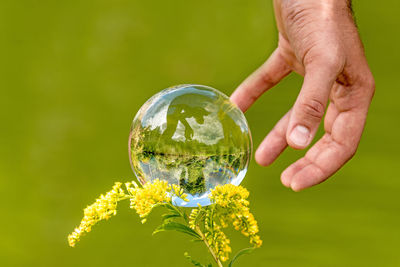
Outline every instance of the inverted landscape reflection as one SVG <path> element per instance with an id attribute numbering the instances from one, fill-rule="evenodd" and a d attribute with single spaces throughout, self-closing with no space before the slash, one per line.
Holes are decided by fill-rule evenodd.
<path id="1" fill-rule="evenodd" d="M 162 91 L 151 98 L 141 107 L 133 121 L 129 139 L 129 154 L 132 167 L 138 179 L 142 184 L 158 179 L 164 180 L 171 184 L 179 184 L 188 195 L 189 203 L 177 198 L 173 200 L 176 205 L 182 206 L 193 207 L 199 204 L 203 206 L 211 204 L 208 197 L 209 191 L 219 185 L 230 183 L 239 185 L 247 172 L 252 146 L 251 136 L 247 122 L 242 112 L 230 102 L 228 97 L 220 92 L 210 87 L 198 85 L 179 85 Z"/>

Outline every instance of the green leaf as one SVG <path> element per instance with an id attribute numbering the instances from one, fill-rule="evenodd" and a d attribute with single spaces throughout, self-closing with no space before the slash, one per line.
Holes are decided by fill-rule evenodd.
<path id="1" fill-rule="evenodd" d="M 206 266 L 195 260 L 186 252 L 184 254 L 185 258 L 189 260 L 194 266 L 202 267 L 206 267 Z M 210 266 L 209 264 L 208 266 Z"/>
<path id="2" fill-rule="evenodd" d="M 179 215 L 179 213 L 176 208 L 177 207 L 175 207 L 171 204 L 167 203 L 166 205 L 165 203 L 165 207 L 171 211 L 172 212 L 178 213 Z"/>
<path id="3" fill-rule="evenodd" d="M 251 248 L 246 248 L 239 251 L 233 258 L 230 262 L 228 266 L 228 267 L 232 267 L 234 262 L 241 256 L 247 254 L 249 254 L 255 250 L 255 248 L 253 247 L 249 247 Z"/>
<path id="4" fill-rule="evenodd" d="M 200 239 L 202 238 L 194 231 L 194 230 L 187 226 L 183 224 L 177 222 L 171 221 L 167 221 L 161 225 L 158 227 L 157 227 L 153 233 L 153 235 L 160 232 L 165 231 L 171 231 L 173 230 L 184 233 L 197 238 Z"/>
<path id="5" fill-rule="evenodd" d="M 170 219 L 180 217 L 182 216 L 179 214 L 165 214 L 163 215 L 162 216 L 164 222 Z"/>
<path id="6" fill-rule="evenodd" d="M 154 209 L 160 207 L 167 207 L 168 204 L 164 203 L 159 203 L 155 204 L 151 207 Z"/>
<path id="7" fill-rule="evenodd" d="M 187 221 L 188 223 L 189 219 L 187 215 L 186 212 L 182 211 L 183 215 L 183 216 L 186 222 Z"/>
<path id="8" fill-rule="evenodd" d="M 167 203 L 158 203 L 154 205 L 153 208 L 158 207 L 164 207 L 168 209 L 171 209 L 171 204 Z M 173 207 L 172 210 L 174 210 Z"/>

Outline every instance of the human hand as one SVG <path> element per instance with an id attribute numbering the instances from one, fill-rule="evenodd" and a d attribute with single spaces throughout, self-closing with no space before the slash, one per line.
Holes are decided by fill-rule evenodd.
<path id="1" fill-rule="evenodd" d="M 274 0 L 275 15 L 279 32 L 279 45 L 267 61 L 241 84 L 232 95 L 231 99 L 244 112 L 266 91 L 275 85 L 292 71 L 296 72 L 304 76 L 304 81 L 296 102 L 286 115 L 280 120 L 259 146 L 255 154 L 256 161 L 261 165 L 266 166 L 272 163 L 288 145 L 296 149 L 304 149 L 310 144 L 324 115 L 324 126 L 325 134 L 307 152 L 305 156 L 288 167 L 281 175 L 282 184 L 296 191 L 321 183 L 332 175 L 346 163 L 355 153 L 363 131 L 369 106 L 375 90 L 374 80 L 367 63 L 362 45 L 353 18 L 349 0 Z"/>

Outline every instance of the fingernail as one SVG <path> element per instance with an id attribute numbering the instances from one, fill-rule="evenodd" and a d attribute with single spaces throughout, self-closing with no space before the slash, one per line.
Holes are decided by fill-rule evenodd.
<path id="1" fill-rule="evenodd" d="M 304 126 L 300 125 L 297 125 L 292 131 L 289 137 L 290 139 L 295 145 L 303 147 L 303 146 L 307 146 L 310 140 L 310 132 L 308 128 Z"/>

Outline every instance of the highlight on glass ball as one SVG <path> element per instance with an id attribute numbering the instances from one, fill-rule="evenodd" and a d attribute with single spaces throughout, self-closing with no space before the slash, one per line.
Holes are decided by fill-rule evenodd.
<path id="1" fill-rule="evenodd" d="M 205 206 L 211 204 L 208 197 L 209 191 L 219 185 L 230 184 L 239 185 L 245 176 L 251 155 L 252 143 L 249 127 L 244 115 L 241 110 L 231 103 L 227 96 L 213 88 L 200 85 L 178 85 L 164 90 L 153 96 L 140 108 L 133 121 L 129 139 L 129 153 L 131 165 L 139 181 L 143 184 L 157 179 L 164 180 L 171 184 L 178 184 L 188 195 L 188 203 L 179 198 L 173 199 L 174 204 L 179 206 L 194 207 L 199 204 Z"/>

